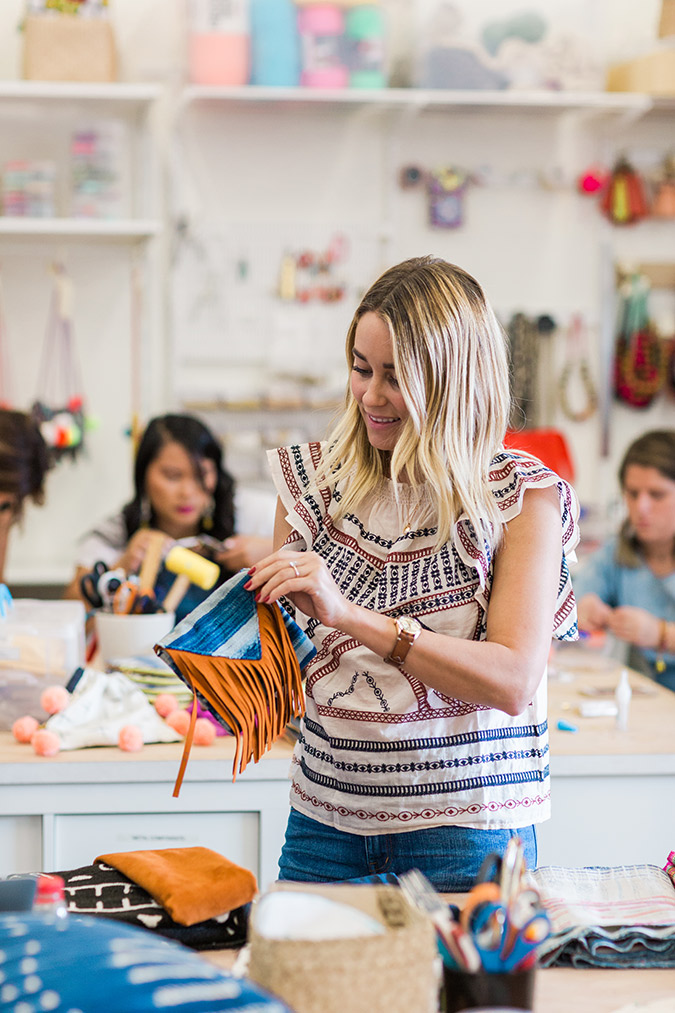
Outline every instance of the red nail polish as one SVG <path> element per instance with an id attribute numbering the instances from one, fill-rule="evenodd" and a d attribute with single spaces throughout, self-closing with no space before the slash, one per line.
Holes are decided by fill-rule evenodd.
<path id="1" fill-rule="evenodd" d="M 252 581 L 250 580 L 243 585 L 244 589 L 249 590 L 251 587 Z"/>
<path id="2" fill-rule="evenodd" d="M 248 575 L 251 576 L 256 572 L 256 567 L 251 567 L 248 571 Z"/>
<path id="3" fill-rule="evenodd" d="M 260 593 L 256 594 L 254 599 L 256 602 L 260 602 L 261 598 L 260 597 Z"/>

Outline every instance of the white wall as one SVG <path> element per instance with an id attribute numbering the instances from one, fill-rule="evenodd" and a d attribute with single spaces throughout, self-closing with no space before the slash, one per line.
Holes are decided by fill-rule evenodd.
<path id="1" fill-rule="evenodd" d="M 189 187 L 178 192 L 195 222 L 215 230 L 229 222 L 291 222 L 328 230 L 347 224 L 379 237 L 381 265 L 423 252 L 434 252 L 468 267 L 483 282 L 499 314 L 549 312 L 564 323 L 574 311 L 582 311 L 596 331 L 601 319 L 602 252 L 609 243 L 611 256 L 649 260 L 672 259 L 672 223 L 645 223 L 630 231 L 608 227 L 595 207 L 568 191 L 553 193 L 530 187 L 472 188 L 466 203 L 466 223 L 462 229 L 439 233 L 426 227 L 423 194 L 400 192 L 395 185 L 396 170 L 408 161 L 431 167 L 450 164 L 491 165 L 501 173 L 525 167 L 577 171 L 597 157 L 607 162 L 622 143 L 650 158 L 673 139 L 661 120 L 635 124 L 531 114 L 430 113 L 398 119 L 363 111 L 232 109 L 190 109 L 179 157 Z M 130 250 L 124 246 L 70 244 L 60 251 L 41 244 L 2 241 L 0 255 L 17 406 L 27 408 L 34 396 L 49 292 L 46 268 L 55 252 L 63 255 L 76 284 L 75 326 L 87 400 L 99 427 L 88 435 L 86 454 L 74 464 L 63 462 L 49 478 L 47 506 L 27 511 L 24 527 L 10 545 L 8 580 L 65 580 L 71 569 L 76 537 L 94 521 L 123 503 L 130 490 L 131 448 L 125 432 L 131 413 Z M 111 0 L 125 80 L 161 80 L 172 94 L 182 79 L 183 7 L 179 0 Z M 627 442 L 644 429 L 673 423 L 673 401 L 662 398 L 650 411 L 638 412 L 613 405 L 610 455 L 600 457 L 600 417 L 583 424 L 566 423 L 557 410 L 549 420 L 568 431 L 578 467 L 578 490 L 583 501 L 605 503 L 615 498 L 615 464 Z M 143 379 L 145 415 L 176 407 L 173 385 L 215 394 L 252 378 L 220 362 L 199 366 L 175 362 L 163 291 L 146 348 Z M 649 48 L 655 38 L 659 1 L 603 0 L 598 10 L 603 26 L 602 43 L 608 59 L 619 59 Z M 0 79 L 18 77 L 20 38 L 14 30 L 22 8 L 21 0 L 3 0 L 0 16 Z M 173 176 L 172 107 L 169 100 L 161 106 L 158 136 L 166 151 L 166 174 Z M 169 228 L 152 253 L 161 266 L 171 238 Z M 222 360 L 235 351 L 237 338 L 225 335 Z M 560 364 L 566 348 L 558 336 L 554 356 Z M 343 330 L 327 339 L 342 345 Z"/>

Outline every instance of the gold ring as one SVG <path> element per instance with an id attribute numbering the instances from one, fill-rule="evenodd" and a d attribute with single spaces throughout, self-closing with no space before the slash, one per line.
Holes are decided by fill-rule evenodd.
<path id="1" fill-rule="evenodd" d="M 297 565 L 294 560 L 289 560 L 289 564 L 290 566 L 293 570 L 296 577 L 300 577 L 299 571 Z"/>

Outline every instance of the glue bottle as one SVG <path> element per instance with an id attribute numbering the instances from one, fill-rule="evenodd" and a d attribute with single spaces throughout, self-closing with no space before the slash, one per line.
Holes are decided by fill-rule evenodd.
<path id="1" fill-rule="evenodd" d="M 626 731 L 628 726 L 629 709 L 632 695 L 632 691 L 629 680 L 627 668 L 622 668 L 620 679 L 615 692 L 615 696 L 617 707 L 617 716 L 616 720 L 617 728 L 622 731 Z"/>
<path id="2" fill-rule="evenodd" d="M 68 910 L 65 898 L 65 882 L 61 876 L 42 874 L 38 877 L 36 890 L 33 902 L 33 910 L 40 913 L 52 913 L 59 921 L 68 917 Z"/>

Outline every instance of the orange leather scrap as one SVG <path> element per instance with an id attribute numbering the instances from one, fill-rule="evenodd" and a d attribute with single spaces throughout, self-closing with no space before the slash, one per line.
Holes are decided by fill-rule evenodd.
<path id="1" fill-rule="evenodd" d="M 257 882 L 254 874 L 207 847 L 192 847 L 113 853 L 100 856 L 94 860 L 110 865 L 147 891 L 169 914 L 177 923 L 188 926 L 219 916 L 250 902 L 257 892 Z"/>

